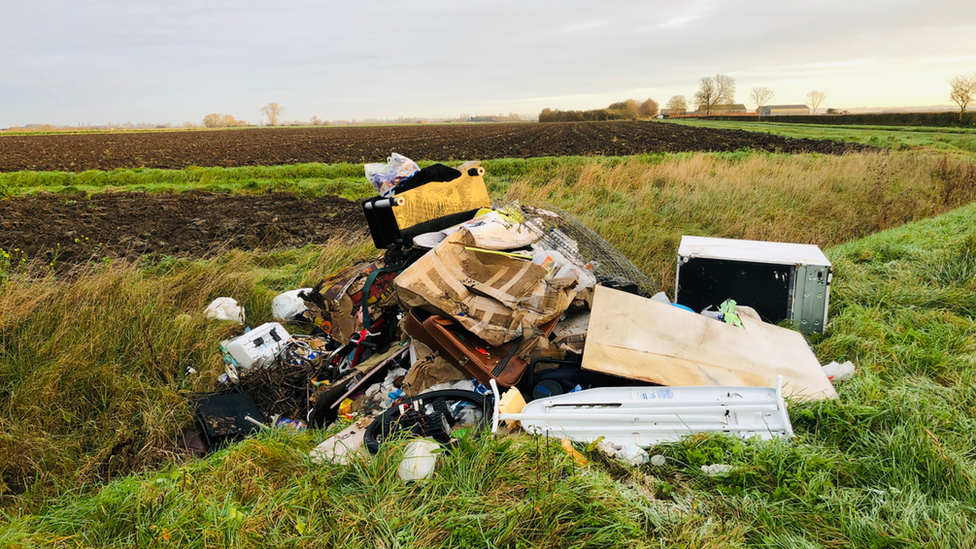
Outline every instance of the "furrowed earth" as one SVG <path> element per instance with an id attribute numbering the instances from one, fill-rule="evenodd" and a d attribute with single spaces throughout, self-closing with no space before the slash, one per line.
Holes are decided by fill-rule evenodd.
<path id="1" fill-rule="evenodd" d="M 136 259 L 143 255 L 205 257 L 229 248 L 262 249 L 298 247 L 310 243 L 323 244 L 334 236 L 364 231 L 365 222 L 358 203 L 332 196 L 302 200 L 286 192 L 260 195 L 228 195 L 195 191 L 182 193 L 155 194 L 124 192 L 95 194 L 88 198 L 82 194 L 21 196 L 0 200 L 0 248 L 12 254 L 14 262 L 22 258 L 53 263 L 58 271 L 106 257 Z"/>
<path id="2" fill-rule="evenodd" d="M 332 163 L 345 162 L 358 163 L 382 161 L 394 151 L 416 160 L 435 160 L 440 161 L 553 156 L 617 156 L 661 152 L 760 150 L 790 153 L 813 152 L 824 154 L 841 154 L 875 149 L 864 145 L 827 140 L 798 139 L 739 130 L 721 130 L 639 121 L 534 124 L 433 125 L 303 128 L 277 128 L 210 131 L 178 131 L 50 135 L 0 135 L 0 172 L 31 170 L 77 171 L 143 167 L 179 169 L 191 166 L 224 167 L 291 164 L 311 162 Z"/>
<path id="3" fill-rule="evenodd" d="M 863 145 L 825 140 L 795 139 L 753 132 L 717 130 L 660 123 L 628 121 L 545 124 L 516 124 L 244 129 L 219 131 L 178 131 L 17 136 L 0 136 L 0 171 L 81 171 L 139 167 L 181 169 L 191 166 L 224 167 L 304 163 L 381 162 L 394 151 L 415 159 L 444 161 L 577 155 L 627 155 L 657 152 L 762 150 L 801 153 L 841 154 L 873 149 Z M 104 257 L 134 259 L 144 255 L 202 257 L 230 248 L 257 249 L 286 248 L 324 242 L 339 232 L 362 232 L 366 225 L 356 203 L 336 197 L 301 199 L 289 194 L 255 195 L 223 195 L 196 191 L 179 194 L 116 192 L 92 195 L 66 194 L 11 197 L 0 200 L 0 249 L 13 253 L 13 260 L 42 261 L 63 270 Z"/>

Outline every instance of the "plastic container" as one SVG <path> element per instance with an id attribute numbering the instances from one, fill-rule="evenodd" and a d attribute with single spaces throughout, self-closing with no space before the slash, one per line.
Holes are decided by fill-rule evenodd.
<path id="1" fill-rule="evenodd" d="M 272 303 L 272 312 L 275 319 L 283 321 L 289 321 L 302 314 L 307 309 L 303 299 L 297 296 L 301 292 L 311 292 L 312 288 L 303 288 L 285 292 L 275 297 Z"/>
<path id="2" fill-rule="evenodd" d="M 266 323 L 235 338 L 228 340 L 223 344 L 228 353 L 236 360 L 238 368 L 244 370 L 260 366 L 272 359 L 282 350 L 290 338 L 290 334 L 278 323 Z"/>

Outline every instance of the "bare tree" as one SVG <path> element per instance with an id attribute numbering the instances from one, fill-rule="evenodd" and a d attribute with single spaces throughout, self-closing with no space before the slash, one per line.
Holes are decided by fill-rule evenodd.
<path id="1" fill-rule="evenodd" d="M 723 74 L 717 74 L 714 79 L 716 90 L 716 105 L 721 110 L 731 109 L 731 107 L 735 102 L 736 84 L 734 78 Z"/>
<path id="2" fill-rule="evenodd" d="M 763 107 L 767 105 L 774 95 L 774 92 L 764 87 L 754 87 L 751 91 L 750 98 L 752 102 L 756 104 L 756 109 L 757 115 L 761 118 L 762 111 Z"/>
<path id="3" fill-rule="evenodd" d="M 807 96 L 807 100 L 809 105 L 812 109 L 815 116 L 817 112 L 819 106 L 825 98 L 825 93 L 820 91 L 815 90 L 810 92 Z"/>
<path id="4" fill-rule="evenodd" d="M 695 95 L 694 99 L 697 105 L 697 110 L 709 115 L 716 105 L 717 99 L 717 91 L 715 81 L 710 77 L 702 77 L 700 80 L 700 86 Z"/>
<path id="5" fill-rule="evenodd" d="M 960 75 L 947 79 L 951 89 L 949 98 L 960 106 L 960 122 L 962 122 L 964 114 L 969 103 L 973 101 L 976 94 L 976 72 L 964 75 Z"/>
<path id="6" fill-rule="evenodd" d="M 701 77 L 699 90 L 696 93 L 694 98 L 699 111 L 704 111 L 707 116 L 713 111 L 721 109 L 728 109 L 735 101 L 735 96 L 736 86 L 734 78 L 722 74 L 718 74 L 714 77 Z"/>
<path id="7" fill-rule="evenodd" d="M 276 125 L 282 112 L 284 112 L 284 107 L 277 103 L 272 102 L 260 109 L 260 112 L 267 116 L 270 125 L 272 126 Z"/>
<path id="8" fill-rule="evenodd" d="M 687 102 L 685 96 L 681 95 L 671 97 L 666 105 L 669 116 L 677 114 L 682 114 L 688 110 Z"/>

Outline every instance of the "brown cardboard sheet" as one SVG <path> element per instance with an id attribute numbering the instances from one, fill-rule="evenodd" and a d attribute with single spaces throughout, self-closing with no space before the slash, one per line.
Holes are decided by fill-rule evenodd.
<path id="1" fill-rule="evenodd" d="M 784 395 L 799 400 L 836 398 L 836 393 L 815 356 L 800 333 L 760 321 L 745 308 L 741 316 L 744 330 L 688 311 L 598 285 L 594 291 L 593 304 L 582 363 L 584 369 L 671 386 L 696 386 L 707 385 L 775 387 L 778 374 L 784 377 Z"/>
<path id="2" fill-rule="evenodd" d="M 525 334 L 522 327 L 539 327 L 562 314 L 576 295 L 576 279 L 546 280 L 546 270 L 530 261 L 466 249 L 462 242 L 471 235 L 462 227 L 401 273 L 395 281 L 400 301 L 408 307 L 432 307 L 447 314 L 467 329 L 493 346 L 501 345 Z"/>

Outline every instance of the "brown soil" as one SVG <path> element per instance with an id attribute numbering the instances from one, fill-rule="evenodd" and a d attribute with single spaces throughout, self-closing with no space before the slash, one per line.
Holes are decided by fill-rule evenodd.
<path id="1" fill-rule="evenodd" d="M 80 134 L 72 135 L 0 136 L 0 172 L 24 170 L 52 170 L 75 171 L 139 167 L 182 169 L 191 166 L 237 166 L 290 164 L 308 162 L 381 162 L 394 150 L 415 160 L 436 161 L 578 155 L 629 155 L 653 152 L 732 151 L 744 148 L 791 153 L 808 152 L 835 154 L 873 149 L 863 145 L 826 140 L 796 139 L 738 130 L 719 130 L 650 122 L 617 121 L 609 122 L 437 125 L 303 128 L 278 128 L 208 131 L 178 131 Z"/>
<path id="2" fill-rule="evenodd" d="M 301 199 L 289 194 L 279 193 L 263 195 L 229 195 L 191 191 L 178 194 L 155 194 L 124 192 L 97 194 L 87 198 L 83 195 L 46 195 L 11 197 L 0 200 L 0 248 L 11 254 L 13 262 L 21 259 L 51 261 L 61 270 L 103 258 L 137 258 L 144 255 L 163 255 L 205 257 L 227 248 L 260 249 L 295 247 L 311 243 L 324 243 L 333 235 L 365 230 L 365 222 L 358 204 L 338 197 L 329 196 L 313 199 Z"/>

